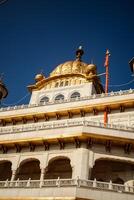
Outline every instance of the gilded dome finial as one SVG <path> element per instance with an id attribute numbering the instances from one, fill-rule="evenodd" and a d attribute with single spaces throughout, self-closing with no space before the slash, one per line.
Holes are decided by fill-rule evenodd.
<path id="1" fill-rule="evenodd" d="M 82 50 L 82 46 L 78 46 L 80 47 L 76 50 L 76 60 L 81 61 L 81 58 L 84 53 L 83 48 Z"/>

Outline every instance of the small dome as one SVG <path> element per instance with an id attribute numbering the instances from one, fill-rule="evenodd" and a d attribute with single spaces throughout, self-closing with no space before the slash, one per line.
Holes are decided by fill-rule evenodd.
<path id="1" fill-rule="evenodd" d="M 44 74 L 37 74 L 35 77 L 36 82 L 40 81 L 44 78 L 46 78 L 42 75 Z"/>
<path id="2" fill-rule="evenodd" d="M 87 74 L 92 71 L 96 71 L 96 65 L 92 64 L 89 64 L 86 69 L 86 72 Z"/>

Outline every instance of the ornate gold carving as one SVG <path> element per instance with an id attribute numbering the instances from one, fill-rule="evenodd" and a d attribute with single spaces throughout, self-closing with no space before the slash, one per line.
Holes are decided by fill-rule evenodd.
<path id="1" fill-rule="evenodd" d="M 56 83 L 58 82 L 59 85 L 57 86 L 59 87 L 61 82 L 63 82 L 62 86 L 66 86 L 65 85 L 66 80 L 69 80 L 69 84 L 67 85 L 72 85 L 79 84 L 92 81 L 94 82 L 94 85 L 98 93 L 99 93 L 103 92 L 103 88 L 101 84 L 99 79 L 96 74 L 96 66 L 93 64 L 89 64 L 89 65 L 83 62 L 76 60 L 74 61 L 69 61 L 59 65 L 56 68 L 50 75 L 50 77 L 46 78 L 41 74 L 36 75 L 36 80 L 37 78 L 35 85 L 28 86 L 29 90 L 31 91 L 35 90 L 39 90 L 43 88 L 46 89 L 55 88 Z M 76 80 L 78 81 L 75 81 Z"/>
<path id="2" fill-rule="evenodd" d="M 89 65 L 85 63 L 80 61 L 70 61 L 66 62 L 57 66 L 55 70 L 50 74 L 50 77 L 57 75 L 67 74 L 78 73 L 85 73 L 86 71 L 86 66 L 87 66 Z"/>

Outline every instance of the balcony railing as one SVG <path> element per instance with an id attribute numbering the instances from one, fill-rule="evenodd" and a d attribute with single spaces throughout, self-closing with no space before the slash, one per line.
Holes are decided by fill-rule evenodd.
<path id="1" fill-rule="evenodd" d="M 75 98 L 63 99 L 44 103 L 43 105 L 42 103 L 36 104 L 27 104 L 19 105 L 4 107 L 0 108 L 0 110 L 1 112 L 6 111 L 16 110 L 28 108 L 32 108 L 41 106 L 45 106 L 57 104 L 66 103 L 80 101 L 88 100 L 92 99 L 105 98 L 115 96 L 119 96 L 123 95 L 134 94 L 134 89 L 131 89 L 127 90 L 122 90 L 115 92 L 112 91 L 112 92 L 105 94 L 106 93 L 98 94 L 94 94 L 90 96 L 79 97 Z"/>
<path id="2" fill-rule="evenodd" d="M 126 183 L 124 185 L 118 184 L 114 184 L 110 181 L 111 182 L 104 182 L 96 181 L 96 179 L 92 180 L 83 180 L 78 178 L 76 179 L 63 179 L 57 178 L 59 179 L 50 179 L 41 181 L 39 180 L 30 180 L 32 179 L 26 180 L 21 180 L 11 181 L 5 180 L 7 181 L 0 181 L 0 189 L 9 188 L 13 189 L 14 188 L 36 188 L 53 187 L 69 187 L 71 186 L 89 188 L 91 189 L 106 190 L 117 192 L 134 193 L 134 187 L 130 186 Z"/>
<path id="3" fill-rule="evenodd" d="M 122 124 L 122 125 L 111 124 L 107 124 L 105 127 L 103 123 L 92 121 L 85 120 L 81 119 L 82 120 L 65 120 L 61 122 L 40 122 L 35 124 L 19 125 L 7 127 L 1 127 L 0 130 L 0 134 L 15 134 L 21 132 L 33 131 L 44 130 L 54 129 L 59 128 L 72 127 L 77 126 L 98 127 L 112 129 L 125 131 L 134 132 L 134 127 L 130 127 Z"/>

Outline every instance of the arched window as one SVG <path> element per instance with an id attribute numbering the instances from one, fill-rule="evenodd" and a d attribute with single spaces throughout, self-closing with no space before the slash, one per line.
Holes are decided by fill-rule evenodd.
<path id="1" fill-rule="evenodd" d="M 49 98 L 46 96 L 44 96 L 40 101 L 40 102 L 42 105 L 45 101 L 45 103 L 49 102 Z"/>
<path id="2" fill-rule="evenodd" d="M 74 92 L 71 96 L 70 98 L 73 99 L 80 98 L 80 93 L 78 92 Z"/>
<path id="3" fill-rule="evenodd" d="M 55 101 L 65 100 L 64 99 L 64 95 L 60 94 L 55 97 Z"/>
<path id="4" fill-rule="evenodd" d="M 70 81 L 65 81 L 65 86 L 68 86 L 69 82 Z"/>
<path id="5" fill-rule="evenodd" d="M 55 82 L 55 87 L 58 87 L 59 85 L 58 81 L 56 84 Z"/>
<path id="6" fill-rule="evenodd" d="M 63 81 L 60 83 L 60 87 L 62 87 L 64 82 Z"/>

